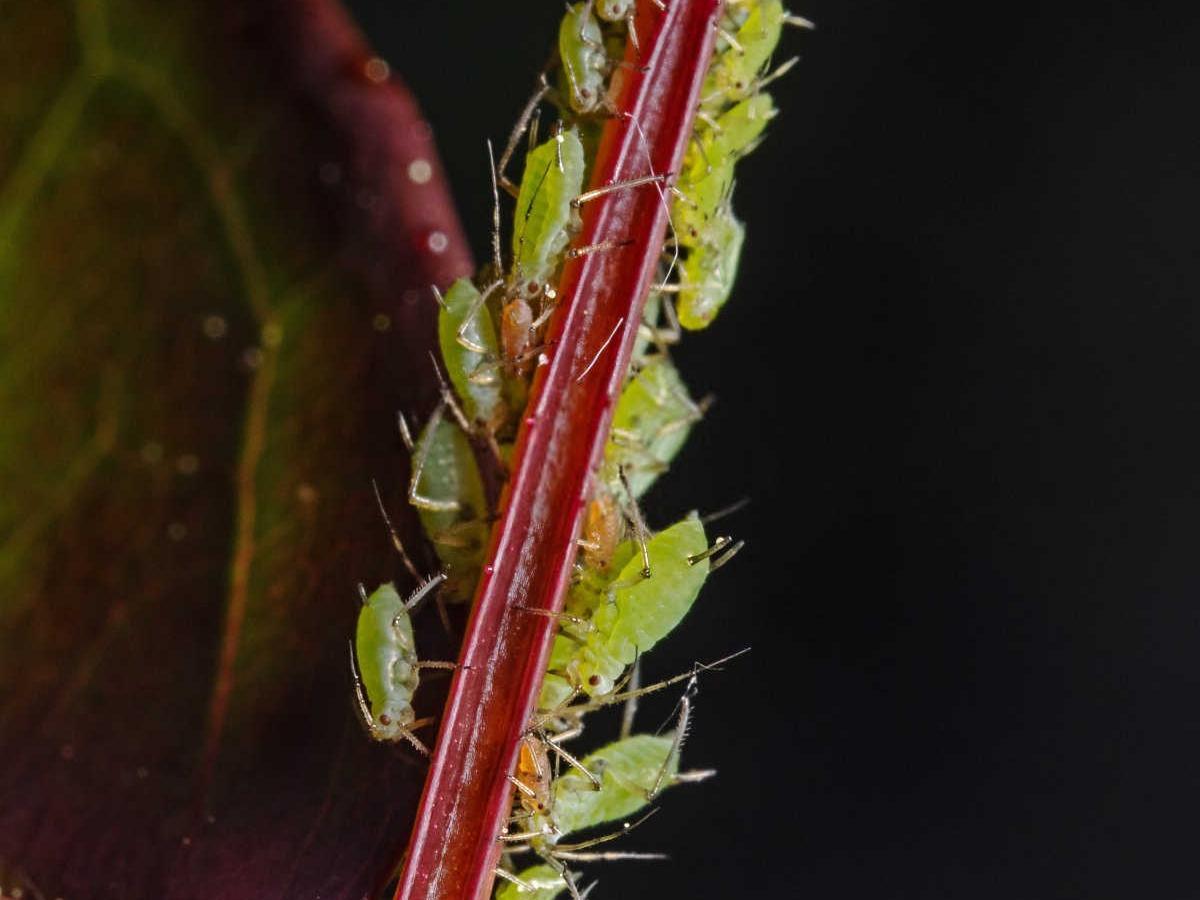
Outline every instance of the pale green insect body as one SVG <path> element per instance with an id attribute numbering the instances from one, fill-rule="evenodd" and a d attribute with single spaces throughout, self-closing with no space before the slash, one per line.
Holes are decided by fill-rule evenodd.
<path id="1" fill-rule="evenodd" d="M 703 240 L 690 250 L 680 269 L 677 313 L 681 326 L 691 330 L 697 330 L 707 327 L 729 298 L 737 271 L 745 234 L 744 225 L 734 217 L 731 209 L 727 206 L 718 212 L 710 226 L 705 230 Z"/>
<path id="2" fill-rule="evenodd" d="M 719 109 L 726 102 L 737 102 L 748 97 L 753 93 L 779 42 L 786 14 L 781 0 L 762 0 L 764 1 L 733 8 L 731 22 L 736 28 L 736 48 L 725 40 L 710 66 L 701 93 L 703 110 Z"/>
<path id="3" fill-rule="evenodd" d="M 356 684 L 360 714 L 372 738 L 379 741 L 408 740 L 423 749 L 410 732 L 416 720 L 412 700 L 419 685 L 419 665 L 409 610 L 430 590 L 438 585 L 440 577 L 424 585 L 409 602 L 402 599 L 392 583 L 383 584 L 365 598 L 358 617 L 352 658 L 357 661 Z"/>
<path id="4" fill-rule="evenodd" d="M 653 575 L 643 577 L 643 560 L 631 540 L 619 546 L 609 575 L 590 570 L 572 587 L 565 608 L 566 615 L 553 644 L 550 661 L 539 702 L 541 710 L 555 710 L 578 689 L 594 699 L 613 693 L 617 681 L 640 654 L 647 652 L 679 624 L 691 608 L 708 573 L 707 540 L 699 517 L 693 513 L 669 528 L 649 538 L 646 547 Z"/>
<path id="5" fill-rule="evenodd" d="M 527 157 L 514 214 L 511 292 L 531 300 L 545 293 L 562 262 L 563 255 L 571 236 L 579 228 L 579 215 L 570 202 L 581 193 L 586 166 L 583 148 L 577 128 L 567 128 L 531 150 Z"/>
<path id="6" fill-rule="evenodd" d="M 541 832 L 530 841 L 531 848 L 545 859 L 573 859 L 570 851 L 556 852 L 563 837 L 608 823 L 626 820 L 644 809 L 658 790 L 674 783 L 678 770 L 678 743 L 672 734 L 662 736 L 636 735 L 621 739 L 591 753 L 581 761 L 582 768 L 599 776 L 600 789 L 574 767 L 555 779 L 552 786 L 553 803 L 547 815 L 533 817 L 529 831 Z M 544 863 L 522 870 L 516 877 L 536 890 L 529 891 L 511 881 L 498 886 L 496 897 L 504 900 L 535 897 L 539 900 L 550 900 L 569 887 L 561 868 Z"/>

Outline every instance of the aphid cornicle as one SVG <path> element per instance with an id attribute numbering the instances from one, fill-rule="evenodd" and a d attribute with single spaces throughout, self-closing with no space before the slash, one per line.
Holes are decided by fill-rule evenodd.
<path id="1" fill-rule="evenodd" d="M 392 583 L 383 584 L 368 596 L 361 587 L 362 603 L 358 618 L 355 640 L 351 648 L 351 666 L 354 677 L 358 712 L 372 739 L 388 742 L 407 741 L 424 754 L 428 754 L 427 747 L 412 733 L 416 728 L 429 723 L 432 719 L 417 719 L 411 701 L 419 685 L 419 668 L 454 668 L 454 663 L 420 661 L 415 647 L 410 612 L 422 599 L 441 584 L 446 576 L 439 574 L 420 586 L 408 600 L 402 599 Z"/>

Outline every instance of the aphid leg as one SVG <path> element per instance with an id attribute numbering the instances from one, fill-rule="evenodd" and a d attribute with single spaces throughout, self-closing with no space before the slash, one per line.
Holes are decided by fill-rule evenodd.
<path id="1" fill-rule="evenodd" d="M 535 886 L 530 884 L 517 876 L 498 866 L 494 870 L 494 874 L 498 877 L 515 885 L 521 890 L 531 892 L 538 890 Z"/>
<path id="2" fill-rule="evenodd" d="M 614 852 L 580 853 L 568 851 L 559 852 L 555 851 L 555 855 L 561 859 L 576 862 L 618 861 L 625 860 L 666 860 L 670 858 L 667 854 L 654 852 L 636 852 L 626 851 Z"/>
<path id="3" fill-rule="evenodd" d="M 403 442 L 407 450 L 410 454 L 414 454 L 415 446 L 412 434 L 406 418 L 401 411 L 397 411 L 397 426 Z"/>
<path id="4" fill-rule="evenodd" d="M 543 733 L 538 735 L 545 745 L 570 766 L 585 776 L 591 784 L 593 790 L 600 791 L 602 786 L 599 778 L 591 772 L 575 757 L 563 748 L 550 736 Z"/>
<path id="5" fill-rule="evenodd" d="M 611 239 L 594 244 L 575 247 L 568 249 L 565 254 L 566 258 L 571 259 L 579 258 L 583 256 L 598 252 L 603 252 L 615 249 L 619 249 L 633 244 L 632 239 Z"/>
<path id="6" fill-rule="evenodd" d="M 715 25 L 717 31 L 720 38 L 724 39 L 734 50 L 740 54 L 744 54 L 745 51 L 741 44 L 737 41 L 733 34 L 718 25 Z"/>
<path id="7" fill-rule="evenodd" d="M 587 627 L 590 631 L 591 625 L 590 620 L 586 619 L 563 612 L 555 612 L 517 604 L 512 607 L 527 613 L 555 619 L 561 621 L 566 621 L 582 627 Z"/>
<path id="8" fill-rule="evenodd" d="M 570 201 L 572 207 L 578 209 L 586 203 L 616 191 L 633 188 L 649 184 L 668 184 L 672 173 L 653 174 L 617 182 L 582 193 Z"/>
<path id="9" fill-rule="evenodd" d="M 439 500 L 423 496 L 418 489 L 429 451 L 429 441 L 423 439 L 417 443 L 412 462 L 412 469 L 408 494 L 409 502 L 416 507 L 436 511 L 445 511 L 452 512 L 460 509 L 461 504 L 454 500 Z M 430 436 L 438 426 L 445 410 L 444 400 L 434 410 L 426 427 L 426 434 Z M 407 424 L 401 416 L 400 420 L 406 433 Z M 411 439 L 410 433 L 406 442 Z"/>
<path id="10" fill-rule="evenodd" d="M 353 640 L 349 642 L 349 651 L 351 672 L 355 688 L 356 707 L 363 725 L 370 730 L 375 725 L 358 668 Z"/>
<path id="11" fill-rule="evenodd" d="M 650 560 L 648 550 L 647 529 L 629 482 L 623 465 L 618 470 L 620 479 L 625 490 L 630 504 L 629 510 L 632 524 L 634 528 L 634 538 L 639 547 L 643 563 L 641 574 L 642 578 L 649 579 L 652 575 Z"/>
<path id="12" fill-rule="evenodd" d="M 519 186 L 512 183 L 505 174 L 506 169 L 521 137 L 528 128 L 537 111 L 538 106 L 550 91 L 550 86 L 543 72 L 538 75 L 538 85 L 522 110 L 508 140 L 496 171 L 500 185 L 515 199 L 519 193 Z"/>
<path id="13" fill-rule="evenodd" d="M 566 885 L 573 900 L 583 900 L 571 872 L 565 864 L 551 856 L 543 857 L 547 863 L 556 870 Z"/>
<path id="14" fill-rule="evenodd" d="M 632 822 L 624 822 L 619 830 L 593 838 L 574 843 L 556 845 L 552 852 L 555 856 L 559 856 L 561 852 L 570 853 L 606 843 L 616 840 L 638 827 L 658 812 L 657 808 L 650 810 L 638 819 Z"/>
<path id="15" fill-rule="evenodd" d="M 689 679 L 701 672 L 719 670 L 720 666 L 749 652 L 751 648 L 746 648 L 710 663 L 695 663 L 689 671 L 658 682 L 628 691 L 618 692 L 569 707 L 562 713 L 578 716 L 612 704 L 624 702 L 633 697 L 638 697 L 653 693 L 675 684 Z"/>
<path id="16" fill-rule="evenodd" d="M 647 801 L 653 801 L 668 783 L 667 777 L 673 757 L 677 761 L 681 753 L 683 744 L 687 737 L 690 722 L 692 701 L 698 690 L 698 677 L 694 674 L 686 685 L 683 693 L 677 703 L 678 715 L 670 748 L 653 784 L 646 792 Z"/>
<path id="17" fill-rule="evenodd" d="M 628 738 L 632 733 L 634 721 L 638 705 L 638 695 L 627 698 L 623 709 L 619 736 L 622 740 Z M 641 686 L 640 667 L 640 658 L 631 666 L 628 684 L 631 690 L 635 691 Z"/>
<path id="18" fill-rule="evenodd" d="M 408 555 L 396 530 L 386 510 L 376 481 L 372 478 L 372 485 L 379 509 L 390 535 L 393 546 L 401 558 L 407 570 L 413 578 L 419 581 L 421 577 L 419 572 Z M 360 583 L 359 589 L 364 595 L 365 604 L 365 590 Z"/>
<path id="19" fill-rule="evenodd" d="M 465 333 L 470 324 L 483 308 L 491 294 L 504 285 L 502 280 L 497 280 L 488 285 L 473 304 L 467 315 L 456 331 L 456 341 L 467 350 L 487 356 L 489 352 L 487 348 L 473 342 L 466 338 Z"/>

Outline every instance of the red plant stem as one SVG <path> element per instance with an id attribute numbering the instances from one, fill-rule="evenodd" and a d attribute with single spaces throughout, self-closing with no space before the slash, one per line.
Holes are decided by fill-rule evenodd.
<path id="1" fill-rule="evenodd" d="M 476 900 L 489 894 L 501 846 L 496 837 L 507 823 L 513 797 L 508 777 L 542 682 L 555 621 L 520 607 L 559 611 L 576 554 L 576 537 L 625 374 L 648 290 L 661 254 L 668 220 L 665 188 L 650 184 L 612 192 L 583 206 L 583 230 L 574 245 L 622 244 L 568 261 L 559 288 L 560 308 L 550 327 L 549 363 L 538 370 L 518 437 L 504 511 L 494 531 L 489 563 L 485 566 L 414 829 L 395 900 Z M 636 25 L 643 50 L 628 49 L 618 115 L 606 125 L 594 170 L 593 189 L 651 174 L 677 171 L 688 141 L 701 83 L 711 53 L 718 0 L 672 0 L 666 13 L 642 0 Z"/>

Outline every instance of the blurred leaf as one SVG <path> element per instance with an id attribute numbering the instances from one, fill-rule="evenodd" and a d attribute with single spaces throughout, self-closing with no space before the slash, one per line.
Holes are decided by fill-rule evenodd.
<path id="1" fill-rule="evenodd" d="M 369 488 L 372 476 L 396 499 L 406 463 L 393 432 L 395 408 L 419 409 L 429 400 L 427 349 L 435 344 L 429 283 L 445 284 L 472 269 L 426 126 L 407 94 L 387 82 L 340 9 L 325 0 L 236 2 L 137 0 L 0 2 L 0 291 L 0 872 L 19 873 L 48 897 L 359 897 L 396 856 L 419 792 L 425 765 L 401 749 L 371 746 L 352 715 L 345 642 L 356 614 L 354 585 L 394 575 L 394 562 Z"/>

